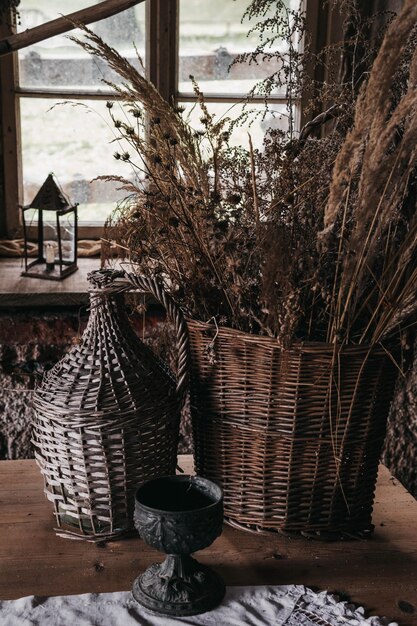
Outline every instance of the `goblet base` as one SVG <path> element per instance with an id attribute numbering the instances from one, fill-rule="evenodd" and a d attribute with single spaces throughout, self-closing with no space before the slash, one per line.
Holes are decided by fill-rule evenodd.
<path id="1" fill-rule="evenodd" d="M 200 563 L 188 555 L 168 555 L 163 563 L 154 563 L 134 581 L 132 592 L 135 599 L 146 608 L 158 613 L 176 616 L 188 616 L 203 613 L 213 609 L 221 602 L 225 593 L 225 585 L 221 578 L 209 567 Z"/>

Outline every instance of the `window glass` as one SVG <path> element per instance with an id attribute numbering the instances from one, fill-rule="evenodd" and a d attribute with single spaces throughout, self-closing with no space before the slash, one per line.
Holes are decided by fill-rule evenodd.
<path id="1" fill-rule="evenodd" d="M 249 148 L 249 133 L 254 148 L 262 148 L 263 139 L 266 131 L 270 128 L 278 128 L 284 131 L 288 131 L 288 109 L 286 104 L 270 104 L 266 112 L 265 106 L 261 104 L 253 104 L 245 107 L 246 115 L 243 122 L 235 124 L 231 137 L 230 144 L 234 146 L 240 146 L 247 149 Z M 231 120 L 235 120 L 241 116 L 243 111 L 243 105 L 239 104 L 231 104 L 226 103 L 207 103 L 208 112 L 215 116 L 215 122 L 226 117 Z M 185 110 L 183 114 L 186 120 L 197 130 L 204 130 L 200 120 L 202 113 L 198 104 L 192 103 L 183 103 Z"/>
<path id="2" fill-rule="evenodd" d="M 19 98 L 21 110 L 22 162 L 25 204 L 29 204 L 49 173 L 53 173 L 72 203 L 78 202 L 80 222 L 86 224 L 103 223 L 116 204 L 128 194 L 116 182 L 91 181 L 98 176 L 114 175 L 133 180 L 135 175 L 128 163 L 115 159 L 112 154 L 129 152 L 129 147 L 118 145 L 105 100 L 78 100 L 70 104 L 40 97 L 23 97 Z M 209 110 L 219 118 L 225 115 L 233 119 L 241 116 L 243 104 L 227 104 L 227 94 L 246 94 L 256 82 L 275 71 L 274 63 L 238 64 L 229 69 L 231 61 L 240 53 L 253 51 L 259 43 L 258 33 L 247 34 L 251 24 L 246 20 L 240 22 L 249 0 L 180 0 L 179 63 L 179 90 L 183 92 L 193 91 L 189 75 L 193 73 L 203 92 L 221 94 L 226 102 L 208 104 Z M 108 90 L 102 79 L 119 82 L 102 61 L 89 55 L 64 34 L 29 47 L 19 52 L 20 87 L 30 89 L 55 89 L 70 92 L 80 90 Z M 135 44 L 143 59 L 145 46 L 145 2 L 110 18 L 90 25 L 93 30 L 132 62 L 136 57 Z M 91 0 L 21 0 L 19 7 L 21 19 L 20 31 L 92 5 Z M 255 147 L 261 147 L 265 132 L 271 126 L 286 130 L 288 126 L 287 107 L 283 104 L 270 104 L 270 112 L 255 118 L 251 124 L 236 125 L 230 143 L 248 148 L 248 131 Z M 187 102 L 185 114 L 196 129 L 201 129 L 201 109 Z M 251 110 L 264 112 L 264 105 L 250 105 Z M 289 7 L 298 6 L 299 0 L 287 0 Z M 281 50 L 285 50 L 285 42 L 277 42 Z"/>
<path id="3" fill-rule="evenodd" d="M 258 63 L 232 64 L 237 55 L 254 51 L 260 42 L 258 31 L 247 34 L 250 29 L 258 20 L 249 21 L 246 17 L 242 22 L 243 13 L 248 6 L 248 0 L 210 0 L 180 0 L 179 63 L 179 92 L 192 92 L 192 84 L 188 76 L 193 75 L 204 93 L 248 93 L 256 83 L 279 69 L 278 63 L 275 59 L 269 62 L 260 58 Z M 273 45 L 283 51 L 287 49 L 287 45 L 283 40 Z M 286 0 L 289 7 L 294 8 L 299 5 L 299 0 Z"/>
<path id="4" fill-rule="evenodd" d="M 24 88 L 52 88 L 93 90 L 110 89 L 101 80 L 105 79 L 115 82 L 121 81 L 101 60 L 88 54 L 78 45 L 68 39 L 68 35 L 83 36 L 78 29 L 43 41 L 19 52 L 19 62 L 20 86 Z M 109 18 L 89 25 L 89 27 L 105 41 L 130 60 L 135 66 L 139 67 L 135 47 L 136 46 L 143 60 L 145 49 L 145 5 L 142 3 Z M 19 13 L 21 17 L 20 31 L 34 27 L 63 15 L 91 6 L 91 0 L 72 0 L 70 3 L 66 0 L 22 0 L 19 6 Z"/>
<path id="5" fill-rule="evenodd" d="M 115 140 L 116 135 L 109 116 L 105 101 L 81 101 L 56 105 L 52 99 L 32 98 L 21 98 L 22 152 L 22 161 L 24 192 L 24 203 L 29 205 L 49 173 L 53 172 L 58 182 L 72 203 L 79 202 L 79 218 L 81 222 L 103 223 L 118 201 L 126 196 L 126 191 L 117 189 L 119 183 L 100 181 L 91 182 L 95 177 L 103 175 L 118 175 L 131 180 L 134 175 L 129 164 L 114 158 L 114 152 L 122 153 L 128 149 Z M 113 107 L 122 107 L 116 102 Z"/>

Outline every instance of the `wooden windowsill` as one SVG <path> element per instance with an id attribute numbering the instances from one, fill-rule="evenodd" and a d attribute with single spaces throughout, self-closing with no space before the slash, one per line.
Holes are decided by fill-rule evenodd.
<path id="1" fill-rule="evenodd" d="M 74 273 L 61 281 L 52 281 L 28 277 L 22 277 L 21 273 L 23 268 L 21 259 L 13 258 L 0 258 L 0 309 L 5 309 L 17 307 L 69 306 L 83 305 L 88 303 L 88 287 L 87 276 L 88 272 L 100 268 L 100 258 L 82 258 L 77 260 L 78 270 Z"/>

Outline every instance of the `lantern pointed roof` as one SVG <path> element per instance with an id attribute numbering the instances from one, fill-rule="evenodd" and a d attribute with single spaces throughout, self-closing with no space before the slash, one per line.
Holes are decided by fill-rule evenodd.
<path id="1" fill-rule="evenodd" d="M 57 185 L 52 174 L 49 174 L 45 181 L 37 193 L 35 197 L 29 206 L 32 208 L 54 211 L 64 210 L 70 206 L 67 199 Z"/>

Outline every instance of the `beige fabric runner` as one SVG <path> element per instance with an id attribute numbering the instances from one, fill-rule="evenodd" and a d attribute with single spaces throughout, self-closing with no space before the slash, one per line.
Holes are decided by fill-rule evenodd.
<path id="1" fill-rule="evenodd" d="M 395 622 L 376 617 L 365 619 L 363 608 L 357 608 L 326 592 L 316 593 L 305 587 L 298 585 L 284 586 L 229 587 L 222 603 L 216 610 L 197 616 L 178 618 L 156 615 L 142 608 L 133 598 L 130 592 L 124 592 L 53 597 L 32 596 L 13 601 L 0 601 L 0 625 L 5 626 L 138 626 L 176 626 L 180 625 L 201 626 L 398 626 Z"/>
<path id="2" fill-rule="evenodd" d="M 23 257 L 23 239 L 16 239 L 14 240 L 0 240 L 0 257 Z M 100 256 L 101 252 L 101 240 L 78 240 L 78 248 L 77 257 L 91 257 Z M 37 248 L 36 244 L 29 243 L 29 256 L 35 256 Z"/>

